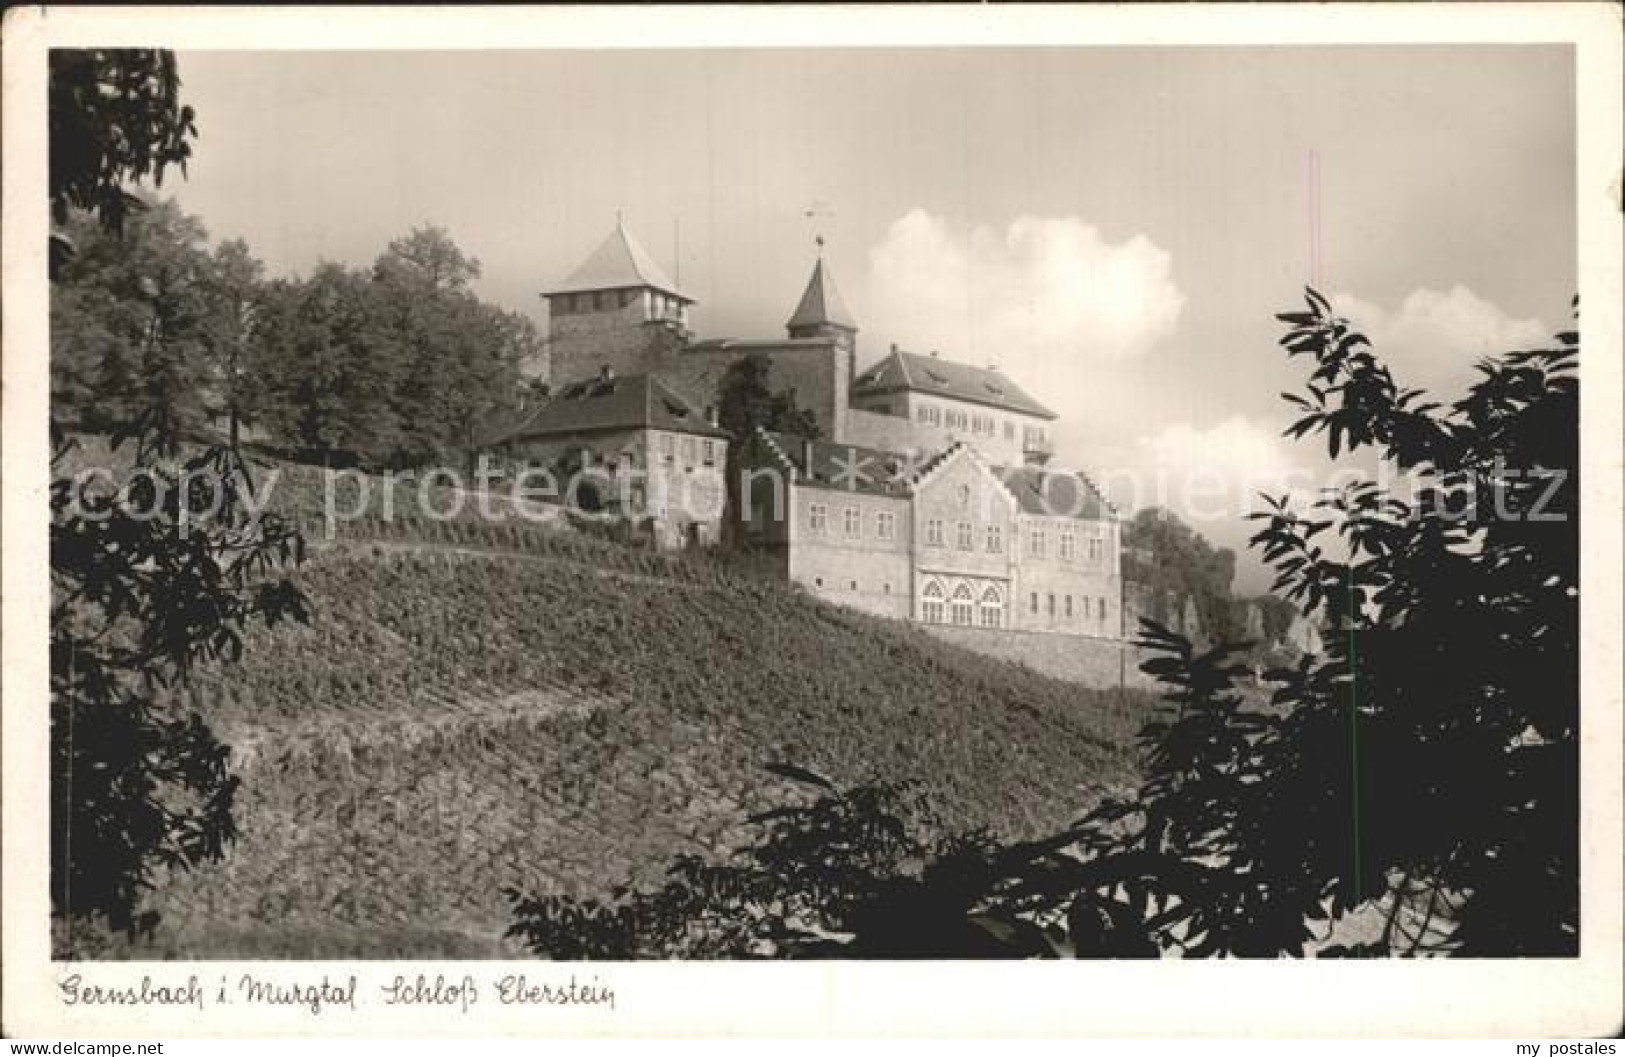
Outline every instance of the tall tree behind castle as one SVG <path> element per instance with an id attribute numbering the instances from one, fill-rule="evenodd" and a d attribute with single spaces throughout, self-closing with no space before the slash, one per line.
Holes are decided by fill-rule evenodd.
<path id="1" fill-rule="evenodd" d="M 1226 548 L 1216 548 L 1169 509 L 1150 507 L 1138 512 L 1125 529 L 1124 579 L 1143 585 L 1154 598 L 1161 598 L 1170 611 L 1147 614 L 1165 623 L 1183 623 L 1182 614 L 1172 607 L 1185 607 L 1187 599 L 1193 604 L 1199 629 L 1185 629 L 1214 641 L 1241 638 L 1245 629 L 1231 597 L 1236 555 Z"/>
<path id="2" fill-rule="evenodd" d="M 263 279 L 263 266 L 240 239 L 210 248 L 205 228 L 171 201 L 150 201 L 128 212 L 121 239 L 83 212 L 67 211 L 61 231 L 76 252 L 64 257 L 52 306 L 52 380 L 54 405 L 71 423 L 95 430 L 114 429 L 137 409 L 158 408 L 184 434 L 215 425 L 235 438 L 239 429 L 322 461 L 404 466 L 459 460 L 470 452 L 477 423 L 517 400 L 520 362 L 536 356 L 542 341 L 531 319 L 480 300 L 470 288 L 480 269 L 440 228 L 422 227 L 392 242 L 368 270 L 323 262 L 306 278 Z M 162 327 L 164 341 L 152 341 L 153 327 Z"/>

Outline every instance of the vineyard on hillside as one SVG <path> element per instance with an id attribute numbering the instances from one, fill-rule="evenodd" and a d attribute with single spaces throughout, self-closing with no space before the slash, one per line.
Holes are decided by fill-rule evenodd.
<path id="1" fill-rule="evenodd" d="M 843 781 L 916 777 L 947 825 L 1029 835 L 1072 819 L 1106 787 L 1131 778 L 1126 747 L 1141 718 L 1142 702 L 1056 682 L 941 645 L 918 632 L 817 604 L 777 585 L 713 575 L 709 583 L 669 580 L 520 555 L 391 552 L 360 544 L 325 553 L 301 575 L 314 607 L 311 627 L 279 631 L 251 644 L 230 686 L 204 678 L 188 693 L 237 751 L 240 836 L 225 864 L 169 879 L 156 895 L 160 953 L 199 956 L 496 956 L 507 920 L 501 887 L 584 893 L 653 878 L 678 851 L 719 852 L 738 843 L 747 814 L 782 800 L 788 790 L 762 766 L 789 760 Z"/>
<path id="2" fill-rule="evenodd" d="M 819 603 L 790 586 L 745 575 L 712 558 L 652 553 L 553 525 L 421 518 L 410 493 L 393 521 L 369 515 L 340 523 L 333 542 L 317 536 L 324 487 L 318 470 L 281 466 L 271 507 L 302 522 L 316 546 L 297 579 L 310 600 L 311 623 L 255 635 L 227 680 L 205 670 L 173 703 L 203 714 L 233 749 L 239 835 L 223 864 L 166 877 L 151 900 L 163 919 L 154 940 L 98 953 L 139 957 L 488 957 L 519 954 L 500 939 L 509 921 L 503 888 L 599 895 L 619 883 L 653 881 L 676 853 L 719 855 L 745 841 L 747 816 L 799 792 L 763 768 L 785 761 L 845 782 L 915 779 L 946 828 L 1033 836 L 1074 819 L 1106 789 L 1135 779 L 1130 747 L 1148 706 L 1144 696 L 1089 690 L 951 647 L 913 628 Z"/>

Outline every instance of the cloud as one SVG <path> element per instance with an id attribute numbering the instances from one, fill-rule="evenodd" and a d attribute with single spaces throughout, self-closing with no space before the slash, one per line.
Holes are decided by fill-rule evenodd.
<path id="1" fill-rule="evenodd" d="M 1141 234 L 1114 245 L 1104 240 L 1096 228 L 1076 218 L 1018 217 L 1003 232 L 987 225 L 956 232 L 944 220 L 916 208 L 892 223 L 884 240 L 870 250 L 871 330 L 914 350 L 940 349 L 944 356 L 975 363 L 994 362 L 1024 378 L 1044 378 L 1047 384 L 1079 379 L 1091 361 L 1137 355 L 1174 332 L 1186 299 L 1171 279 L 1171 256 Z"/>
<path id="2" fill-rule="evenodd" d="M 1132 506 L 1170 506 L 1192 521 L 1233 520 L 1259 508 L 1258 493 L 1300 492 L 1307 483 L 1307 472 L 1292 460 L 1277 428 L 1242 416 L 1234 416 L 1203 428 L 1188 422 L 1176 423 L 1141 438 L 1131 460 L 1132 482 L 1125 482 L 1136 494 Z"/>
<path id="3" fill-rule="evenodd" d="M 1472 377 L 1472 365 L 1486 356 L 1538 345 L 1548 339 L 1553 330 L 1537 318 L 1518 319 L 1459 283 L 1446 292 L 1425 288 L 1411 291 L 1394 311 L 1345 293 L 1331 298 L 1336 310 L 1372 341 L 1377 356 L 1389 364 L 1399 385 L 1429 389 L 1460 390 Z"/>

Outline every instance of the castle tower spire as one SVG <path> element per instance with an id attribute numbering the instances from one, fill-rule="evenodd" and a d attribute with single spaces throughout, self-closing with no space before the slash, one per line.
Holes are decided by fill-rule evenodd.
<path id="1" fill-rule="evenodd" d="M 858 329 L 837 289 L 822 255 L 823 243 L 819 238 L 819 255 L 806 288 L 787 325 L 789 336 L 793 338 L 832 336 L 843 339 L 850 345 Z"/>

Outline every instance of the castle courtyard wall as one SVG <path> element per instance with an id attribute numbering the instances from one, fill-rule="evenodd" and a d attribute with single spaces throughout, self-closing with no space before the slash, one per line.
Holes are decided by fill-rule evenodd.
<path id="1" fill-rule="evenodd" d="M 783 342 L 731 342 L 717 348 L 689 348 L 679 352 L 663 353 L 650 369 L 702 406 L 717 404 L 720 384 L 730 365 L 753 353 L 763 356 L 770 364 L 766 385 L 775 393 L 794 389 L 797 405 L 813 413 L 826 439 L 844 439 L 851 368 L 851 354 L 832 339 L 788 339 Z"/>

